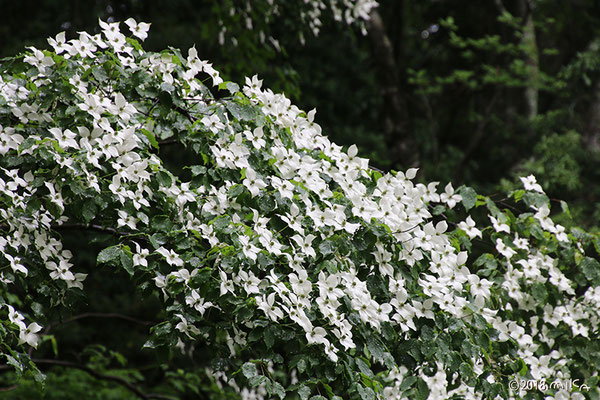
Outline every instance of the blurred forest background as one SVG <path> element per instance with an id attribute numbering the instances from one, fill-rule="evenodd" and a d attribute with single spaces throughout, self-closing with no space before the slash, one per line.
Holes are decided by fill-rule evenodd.
<path id="1" fill-rule="evenodd" d="M 275 14 L 267 0 L 96 0 L 92 1 L 60 0 L 0 0 L 0 57 L 14 56 L 28 46 L 49 48 L 46 38 L 65 30 L 68 38 L 76 37 L 78 31 L 99 32 L 98 19 L 122 21 L 130 17 L 152 24 L 145 49 L 158 51 L 169 46 L 182 49 L 183 55 L 194 44 L 201 58 L 212 62 L 224 79 L 242 83 L 245 76 L 259 75 L 265 86 L 284 93 L 306 111 L 317 107 L 316 121 L 323 127 L 323 132 L 340 145 L 358 144 L 360 156 L 371 158 L 371 165 L 385 171 L 420 167 L 419 180 L 468 185 L 490 196 L 522 185 L 517 177 L 533 173 L 552 199 L 567 200 L 573 220 L 564 212 L 557 216 L 563 225 L 598 230 L 600 215 L 600 2 L 593 0 L 488 0 L 476 2 L 453 0 L 382 0 L 364 30 L 338 22 L 325 9 L 317 37 L 302 12 L 304 1 L 283 1 Z M 148 354 L 138 352 L 149 322 L 160 317 L 149 303 L 136 300 L 135 286 L 126 276 L 108 282 L 95 280 L 92 271 L 87 281 L 97 287 L 98 298 L 90 299 L 86 309 L 105 313 L 119 303 L 122 315 L 135 315 L 138 321 L 110 317 L 90 314 L 54 328 L 62 343 L 57 351 L 45 342 L 38 351 L 41 355 L 72 350 L 74 359 L 99 371 L 119 365 L 122 374 L 143 374 L 159 383 L 167 376 L 171 385 L 189 385 L 179 389 L 193 393 L 187 372 L 161 370 Z M 126 398 L 133 393 L 122 385 L 95 378 L 84 370 L 73 369 L 67 374 L 56 368 L 49 376 L 47 398 Z M 17 391 L 0 392 L 0 398 L 36 398 L 34 384 L 22 383 Z M 107 330 L 126 332 L 127 339 L 103 348 L 90 345 L 102 339 Z M 79 233 L 64 239 L 76 248 L 85 240 Z M 0 384 L 10 386 L 10 374 L 0 372 Z M 88 262 L 93 265 L 95 255 L 90 253 Z M 209 399 L 210 387 L 201 390 Z"/>

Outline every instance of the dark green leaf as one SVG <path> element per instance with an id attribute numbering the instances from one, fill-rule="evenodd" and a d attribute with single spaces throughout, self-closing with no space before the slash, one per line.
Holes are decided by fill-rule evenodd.
<path id="1" fill-rule="evenodd" d="M 98 255 L 97 258 L 97 263 L 100 264 L 104 264 L 113 262 L 119 258 L 121 251 L 119 247 L 117 246 L 112 246 L 102 250 Z"/>
<path id="2" fill-rule="evenodd" d="M 151 132 L 145 129 L 141 129 L 141 131 L 148 139 L 150 143 L 155 149 L 159 149 L 159 145 L 157 140 L 156 139 L 155 135 Z"/>
<path id="3" fill-rule="evenodd" d="M 264 384 L 268 379 L 266 376 L 262 375 L 258 375 L 251 377 L 249 380 L 249 384 L 251 387 L 255 387 Z"/>
<path id="4" fill-rule="evenodd" d="M 247 362 L 243 364 L 242 368 L 242 372 L 245 377 L 249 379 L 257 375 L 257 369 L 255 364 L 251 362 Z"/>
<path id="5" fill-rule="evenodd" d="M 310 396 L 311 392 L 310 388 L 304 385 L 299 388 L 298 388 L 297 392 L 301 400 L 306 400 Z"/>
<path id="6" fill-rule="evenodd" d="M 375 400 L 375 395 L 374 391 L 370 388 L 361 386 L 359 385 L 358 387 L 358 391 L 362 400 Z"/>
<path id="7" fill-rule="evenodd" d="M 334 247 L 331 241 L 327 240 L 325 240 L 320 243 L 318 247 L 321 254 L 325 256 L 333 253 L 334 251 Z"/>
<path id="8" fill-rule="evenodd" d="M 158 183 L 162 186 L 166 187 L 170 187 L 172 184 L 172 180 L 169 174 L 163 171 L 160 171 L 156 176 Z"/>
<path id="9" fill-rule="evenodd" d="M 580 263 L 580 267 L 587 279 L 595 285 L 600 285 L 600 263 L 596 260 L 590 257 L 585 257 Z"/>

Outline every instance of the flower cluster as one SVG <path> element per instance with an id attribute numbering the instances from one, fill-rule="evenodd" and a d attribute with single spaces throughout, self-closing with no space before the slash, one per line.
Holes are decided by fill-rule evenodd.
<path id="1" fill-rule="evenodd" d="M 116 237 L 113 245 L 101 250 L 96 260 L 101 264 L 112 264 L 152 284 L 161 295 L 169 318 L 154 329 L 148 347 L 166 345 L 189 349 L 192 342 L 215 344 L 214 360 L 229 359 L 209 375 L 249 398 L 267 394 L 284 398 L 286 389 L 306 399 L 318 385 L 345 397 L 400 399 L 428 395 L 432 398 L 518 396 L 508 390 L 507 382 L 515 373 L 543 379 L 579 377 L 597 381 L 599 360 L 590 358 L 585 346 L 597 346 L 600 317 L 600 266 L 593 245 L 599 238 L 578 230 L 569 233 L 551 220 L 549 201 L 533 177 L 523 178 L 524 190 L 514 190 L 505 209 L 467 187 L 455 189 L 449 182 L 439 194 L 436 183 L 415 183 L 417 169 L 383 174 L 371 169 L 354 145 L 345 150 L 325 137 L 315 119 L 315 110 L 305 113 L 284 96 L 263 88 L 258 77 L 247 78 L 244 87 L 223 80 L 218 72 L 191 47 L 186 58 L 175 50 L 147 54 L 136 39 L 120 33 L 119 23 L 100 23 L 103 33 L 66 41 L 64 32 L 49 40 L 54 52 L 30 48 L 16 69 L 3 69 L 0 78 L 0 195 L 1 259 L 0 293 L 10 293 L 13 286 L 47 299 L 48 307 L 59 306 L 66 292 L 85 289 L 86 271 L 78 271 L 72 252 L 62 247 L 61 229 L 97 229 Z M 2 323 L 17 328 L 13 342 L 9 334 L 1 337 L 12 355 L 38 343 L 40 327 L 6 303 Z M 170 171 L 158 150 L 174 143 L 193 160 L 183 172 Z M 133 36 L 144 41 L 150 25 L 129 20 L 125 22 Z M 375 2 L 356 2 L 346 19 L 363 18 Z"/>

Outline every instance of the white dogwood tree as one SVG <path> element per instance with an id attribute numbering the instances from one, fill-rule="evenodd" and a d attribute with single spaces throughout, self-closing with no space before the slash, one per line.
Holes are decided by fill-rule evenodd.
<path id="1" fill-rule="evenodd" d="M 57 323 L 52 313 L 86 297 L 86 277 L 91 271 L 74 262 L 78 256 L 62 242 L 65 231 L 88 231 L 111 238 L 96 254 L 99 272 L 104 264 L 126 271 L 144 295 L 158 294 L 164 319 L 150 328 L 145 346 L 157 352 L 183 353 L 194 365 L 166 366 L 197 371 L 224 397 L 298 399 L 511 398 L 584 398 L 598 392 L 600 299 L 600 238 L 576 228 L 568 232 L 550 218 L 551 203 L 532 175 L 523 179 L 523 189 L 495 199 L 476 194 L 471 188 L 415 182 L 416 170 L 384 173 L 371 169 L 353 145 L 346 150 L 329 141 L 315 121 L 315 111 L 301 111 L 284 96 L 264 88 L 258 77 L 247 78 L 243 86 L 224 81 L 212 64 L 200 58 L 195 49 L 145 52 L 141 45 L 150 25 L 126 20 L 131 36 L 121 33 L 119 23 L 101 23 L 102 33 L 67 39 L 63 33 L 49 40 L 53 51 L 30 48 L 22 55 L 2 62 L 0 75 L 0 354 L 11 370 L 43 379 L 37 368 L 52 360 L 36 360 L 34 349 L 48 337 L 46 328 Z M 139 398 L 178 398 L 175 390 L 153 395 L 144 391 L 153 384 L 141 376 L 113 379 Z M 164 159 L 163 149 L 169 147 L 191 156 L 192 162 L 176 169 Z M 55 359 L 57 365 L 74 366 L 72 361 Z M 93 374 L 90 366 L 77 366 Z"/>

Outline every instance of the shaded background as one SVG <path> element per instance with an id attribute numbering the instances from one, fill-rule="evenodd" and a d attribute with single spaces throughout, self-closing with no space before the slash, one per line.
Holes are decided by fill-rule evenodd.
<path id="1" fill-rule="evenodd" d="M 237 1 L 159 0 L 87 1 L 42 0 L 0 1 L 0 58 L 16 55 L 26 46 L 49 48 L 46 38 L 64 30 L 71 39 L 80 31 L 99 32 L 98 19 L 123 21 L 129 17 L 153 24 L 144 48 L 157 51 L 170 46 L 184 50 L 195 45 L 201 58 L 210 60 L 226 80 L 242 82 L 244 77 L 258 74 L 265 86 L 284 93 L 305 110 L 318 108 L 316 119 L 333 141 L 346 146 L 357 143 L 361 156 L 370 158 L 373 166 L 386 171 L 420 167 L 419 180 L 468 185 L 490 196 L 521 185 L 517 177 L 534 173 L 551 198 L 569 201 L 573 222 L 563 214 L 556 216 L 563 225 L 598 230 L 600 211 L 600 5 L 596 0 L 574 0 L 568 3 L 557 0 L 490 0 L 474 3 L 466 0 L 386 1 L 373 13 L 364 36 L 358 28 L 336 22 L 325 11 L 322 30 L 316 38 L 299 15 L 304 2 L 283 1 L 279 15 L 269 15 L 267 1 Z M 124 377 L 140 374 L 156 386 L 182 384 L 178 391 L 197 399 L 196 389 L 207 399 L 214 388 L 199 384 L 194 388 L 184 386 L 203 377 L 177 376 L 188 372 L 166 371 L 153 353 L 140 351 L 149 323 L 161 319 L 160 309 L 151 299 L 140 301 L 135 282 L 119 274 L 107 283 L 93 274 L 95 255 L 102 246 L 103 237 L 96 237 L 97 243 L 87 247 L 90 238 L 65 233 L 66 248 L 74 249 L 79 263 L 89 266 L 88 288 L 94 288 L 96 295 L 74 305 L 71 316 L 117 309 L 124 315 L 135 315 L 138 321 L 88 316 L 54 327 L 59 345 L 55 351 L 50 340 L 41 345 L 37 355 L 50 357 L 56 351 L 64 358 L 104 368 L 117 368 Z M 47 399 L 94 398 L 128 398 L 132 393 L 78 370 L 56 367 L 48 371 Z M 0 392 L 0 398 L 39 398 L 39 386 L 21 381 L 18 391 Z M 1 373 L 0 382 L 5 388 L 14 383 L 14 375 Z M 124 339 L 98 347 L 105 337 L 115 337 L 115 331 Z M 232 7 L 245 12 L 230 13 Z"/>

